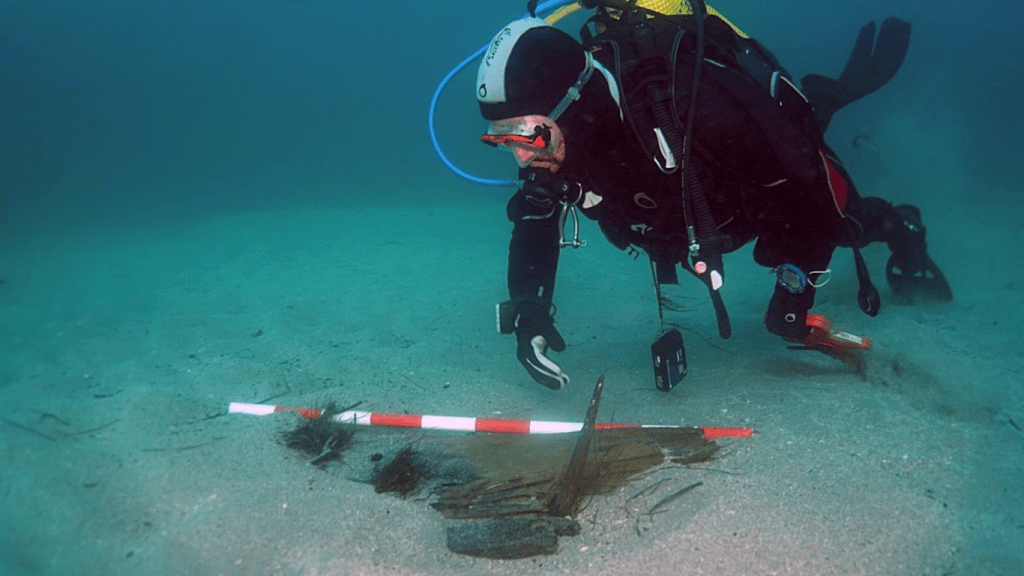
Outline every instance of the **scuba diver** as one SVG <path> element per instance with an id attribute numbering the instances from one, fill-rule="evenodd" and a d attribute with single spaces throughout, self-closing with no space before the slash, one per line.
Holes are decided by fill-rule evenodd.
<path id="1" fill-rule="evenodd" d="M 848 63 L 838 78 L 808 74 L 798 86 L 770 52 L 700 0 L 679 3 L 662 0 L 584 0 L 581 5 L 595 10 L 581 31 L 582 42 L 538 17 L 535 0 L 528 6 L 530 16 L 510 23 L 493 38 L 480 65 L 476 84 L 479 109 L 490 126 L 482 142 L 513 152 L 519 167 L 518 189 L 506 207 L 513 226 L 508 259 L 508 301 L 498 305 L 499 331 L 517 335 L 517 357 L 534 380 L 554 390 L 565 388 L 570 378 L 547 354 L 567 346 L 554 324 L 554 291 L 560 248 L 578 246 L 578 211 L 596 222 L 614 247 L 649 256 L 663 331 L 651 347 L 657 388 L 668 392 L 686 375 L 685 351 L 679 330 L 665 328 L 664 308 L 672 309 L 660 286 L 678 283 L 677 265 L 703 282 L 711 299 L 722 338 L 729 338 L 731 326 L 720 290 L 725 280 L 722 256 L 754 241 L 754 261 L 775 271 L 775 285 L 763 319 L 768 331 L 801 348 L 814 349 L 854 365 L 871 346 L 870 339 L 832 331 L 828 319 L 811 312 L 817 290 L 828 280 L 831 257 L 837 247 L 853 248 L 859 283 L 858 304 L 866 314 L 877 316 L 880 300 L 858 249 L 872 242 L 886 241 L 892 253 L 886 267 L 886 279 L 896 295 L 926 294 L 951 301 L 953 292 L 926 250 L 925 231 L 919 208 L 859 195 L 847 171 L 822 136 L 836 110 L 884 86 L 899 69 L 909 46 L 910 24 L 892 17 L 877 30 L 873 21 L 861 30 Z M 676 11 L 657 11 L 659 4 L 675 6 Z M 566 235 L 567 223 L 577 231 Z"/>

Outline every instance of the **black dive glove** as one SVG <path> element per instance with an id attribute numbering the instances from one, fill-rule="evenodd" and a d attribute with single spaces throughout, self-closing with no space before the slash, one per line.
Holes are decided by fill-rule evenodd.
<path id="1" fill-rule="evenodd" d="M 770 301 L 764 321 L 769 332 L 785 338 L 804 339 L 810 334 L 811 329 L 807 324 L 807 314 L 814 301 L 814 288 L 808 285 L 802 293 L 793 294 L 777 285 Z"/>
<path id="2" fill-rule="evenodd" d="M 569 378 L 560 367 L 545 355 L 548 347 L 557 352 L 565 351 L 566 343 L 555 328 L 549 305 L 530 300 L 518 302 L 515 312 L 515 332 L 517 340 L 517 357 L 535 381 L 553 390 L 561 390 L 569 384 Z"/>

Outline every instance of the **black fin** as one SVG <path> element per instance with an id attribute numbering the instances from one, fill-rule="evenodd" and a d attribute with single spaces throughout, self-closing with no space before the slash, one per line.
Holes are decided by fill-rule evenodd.
<path id="1" fill-rule="evenodd" d="M 917 295 L 926 300 L 942 301 L 947 302 L 953 300 L 953 292 L 946 278 L 935 262 L 926 254 L 916 270 L 905 270 L 898 267 L 896 255 L 889 257 L 886 266 L 886 278 L 897 300 L 903 303 L 912 303 Z"/>
<path id="2" fill-rule="evenodd" d="M 902 64 L 908 50 L 911 24 L 897 18 L 888 18 L 882 24 L 875 41 L 875 25 L 873 21 L 862 27 L 850 56 L 838 80 L 817 74 L 810 74 L 801 79 L 802 91 L 812 104 L 821 130 L 825 132 L 835 112 L 849 104 L 879 89 L 892 79 Z"/>
<path id="3" fill-rule="evenodd" d="M 895 18 L 888 18 L 882 24 L 872 52 L 871 47 L 875 25 L 865 26 L 862 30 L 850 59 L 839 79 L 844 82 L 853 83 L 860 98 L 879 89 L 894 77 L 903 62 L 909 47 L 910 33 L 910 23 Z"/>
<path id="4" fill-rule="evenodd" d="M 927 253 L 926 229 L 922 221 L 920 209 L 914 205 L 904 204 L 895 207 L 883 226 L 887 232 L 886 240 L 892 253 L 885 267 L 886 278 L 897 299 L 910 304 L 916 296 L 939 301 L 952 301 L 953 292 L 946 278 L 938 266 Z"/>
<path id="5" fill-rule="evenodd" d="M 866 25 L 862 27 L 859 33 L 853 49 L 845 66 L 839 77 L 840 81 L 849 82 L 862 70 L 868 66 L 870 62 L 875 38 L 876 26 L 873 20 Z"/>

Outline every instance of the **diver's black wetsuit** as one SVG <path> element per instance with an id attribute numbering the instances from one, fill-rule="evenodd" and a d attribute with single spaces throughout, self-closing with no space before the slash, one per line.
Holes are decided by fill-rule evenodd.
<path id="1" fill-rule="evenodd" d="M 919 211 L 912 207 L 896 207 L 881 198 L 861 198 L 838 158 L 825 143 L 822 129 L 842 102 L 824 114 L 799 92 L 774 57 L 754 41 L 737 36 L 720 19 L 708 17 L 710 35 L 692 135 L 695 147 L 691 158 L 719 234 L 719 252 L 728 253 L 755 239 L 754 260 L 767 268 L 791 263 L 806 273 L 826 270 L 836 246 L 859 247 L 875 241 L 888 241 L 895 260 L 909 275 L 932 263 L 926 253 Z M 612 97 L 606 77 L 595 73 L 577 100 L 559 121 L 567 141 L 565 162 L 556 174 L 528 167 L 521 170 L 520 177 L 538 183 L 539 187 L 524 186 L 508 203 L 507 214 L 514 226 L 509 250 L 508 289 L 519 319 L 520 358 L 537 381 L 556 388 L 544 374 L 558 370 L 531 369 L 547 347 L 543 340 L 531 352 L 523 337 L 541 333 L 557 352 L 564 345 L 549 319 L 559 254 L 561 206 L 552 191 L 565 181 L 579 186 L 579 197 L 567 200 L 596 222 L 610 242 L 622 250 L 636 246 L 652 257 L 658 282 L 674 282 L 677 263 L 687 269 L 688 241 L 683 203 L 681 170 L 667 175 L 659 168 L 627 120 L 629 111 Z M 804 339 L 812 331 L 805 320 L 816 296 L 813 284 L 796 295 L 777 285 L 764 320 L 770 332 L 791 339 Z M 676 63 L 674 94 L 676 117 L 684 117 L 689 104 L 693 57 L 683 42 Z M 617 66 L 612 55 L 602 49 L 593 55 L 609 71 Z M 887 78 L 862 91 L 859 97 L 883 85 Z M 873 23 L 867 41 L 869 52 L 874 36 Z"/>
<path id="2" fill-rule="evenodd" d="M 698 104 L 694 137 L 697 147 L 693 158 L 710 207 L 724 242 L 722 252 L 730 252 L 757 238 L 755 259 L 760 266 L 775 267 L 788 262 L 807 272 L 826 270 L 835 247 L 852 243 L 842 213 L 852 218 L 859 234 L 861 225 L 873 227 L 859 235 L 858 243 L 884 239 L 881 224 L 896 217 L 891 204 L 878 198 L 861 199 L 841 164 L 825 144 L 812 109 L 789 84 L 782 85 L 793 93 L 772 125 L 784 134 L 768 134 L 748 110 L 750 104 L 779 108 L 777 101 L 750 79 L 750 101 L 743 103 L 715 82 L 704 82 Z M 573 179 L 601 199 L 593 206 L 584 205 L 583 214 L 597 221 L 606 237 L 618 248 L 640 247 L 657 263 L 686 263 L 687 248 L 680 173 L 664 174 L 642 148 L 628 125 L 620 120 L 618 107 L 610 97 L 605 78 L 595 74 L 581 101 L 571 107 L 564 122 L 570 157 L 558 177 Z M 508 217 L 515 225 L 510 246 L 508 279 L 511 299 L 552 298 L 559 251 L 558 205 L 521 189 L 508 204 Z M 813 285 L 798 297 L 778 289 L 773 308 L 798 314 L 795 323 L 769 318 L 769 329 L 782 336 L 802 337 L 808 333 L 803 319 L 815 296 Z M 685 109 L 689 98 L 688 87 L 676 85 L 677 109 Z M 690 81 L 692 68 L 681 58 L 677 85 Z M 844 187 L 843 213 L 837 208 L 833 188 Z M 765 67 L 774 63 L 770 54 L 762 60 Z"/>

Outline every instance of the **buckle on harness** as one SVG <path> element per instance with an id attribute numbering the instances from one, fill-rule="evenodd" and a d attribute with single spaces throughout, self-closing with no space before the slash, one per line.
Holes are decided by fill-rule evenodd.
<path id="1" fill-rule="evenodd" d="M 571 247 L 575 249 L 587 246 L 587 241 L 579 239 L 580 225 L 578 213 L 575 202 L 571 203 L 563 201 L 561 213 L 559 219 L 559 231 L 560 235 L 559 244 L 559 248 Z M 567 218 L 571 214 L 573 222 L 573 233 L 571 242 L 566 240 L 565 229 Z"/>

